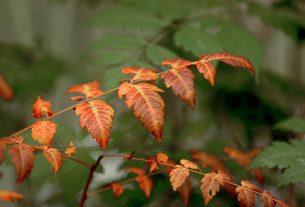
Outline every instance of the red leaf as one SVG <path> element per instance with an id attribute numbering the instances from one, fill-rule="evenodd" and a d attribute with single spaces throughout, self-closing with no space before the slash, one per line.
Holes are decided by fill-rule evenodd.
<path id="1" fill-rule="evenodd" d="M 152 186 L 153 188 L 153 183 L 152 179 L 148 176 L 144 175 L 140 175 L 136 177 L 136 181 L 138 182 L 140 187 L 144 192 L 147 198 L 149 198 L 151 194 Z"/>
<path id="2" fill-rule="evenodd" d="M 48 148 L 50 149 L 45 149 L 43 152 L 43 154 L 49 162 L 51 165 L 55 174 L 57 173 L 60 168 L 62 164 L 62 158 L 61 154 L 57 149 L 53 148 Z"/>
<path id="3" fill-rule="evenodd" d="M 185 206 L 188 206 L 190 197 L 192 190 L 192 185 L 189 178 L 182 184 L 183 185 L 176 190 L 178 191 L 180 195 L 183 200 Z"/>
<path id="4" fill-rule="evenodd" d="M 90 133 L 92 137 L 96 139 L 96 140 L 100 145 L 103 150 L 105 150 L 108 142 L 111 131 L 112 126 L 112 122 L 114 114 L 114 111 L 110 105 L 101 100 L 95 100 L 91 101 L 77 104 L 76 109 L 75 111 L 77 116 L 80 116 L 80 123 L 81 127 L 86 129 L 88 133 Z"/>
<path id="5" fill-rule="evenodd" d="M 33 167 L 35 159 L 35 155 L 34 155 L 32 147 L 26 144 L 14 144 L 9 151 L 12 157 L 12 162 L 14 165 L 17 171 L 18 176 L 17 183 L 20 183 L 24 181 L 29 175 Z"/>
<path id="6" fill-rule="evenodd" d="M 90 99 L 89 98 L 100 96 L 104 93 L 100 90 L 100 84 L 98 81 L 94 81 L 84 84 L 80 84 L 72 87 L 67 90 L 66 92 L 71 93 L 80 93 L 84 95 L 85 95 L 85 97 L 81 96 L 77 96 L 69 98 L 72 100 L 81 100 L 84 98 Z"/>
<path id="7" fill-rule="evenodd" d="M 203 179 L 201 181 L 201 190 L 203 194 L 205 203 L 206 206 L 219 191 L 220 189 L 220 186 L 224 186 L 225 182 L 230 180 L 230 177 L 224 173 L 219 170 L 217 174 L 212 172 L 204 175 Z"/>
<path id="8" fill-rule="evenodd" d="M 262 200 L 264 204 L 264 207 L 274 207 L 276 204 L 275 200 L 277 200 L 270 192 L 266 191 L 263 192 Z"/>
<path id="9" fill-rule="evenodd" d="M 173 93 L 182 99 L 180 100 L 182 100 L 194 109 L 196 100 L 195 99 L 194 77 L 193 73 L 188 68 L 184 67 L 179 67 L 175 68 L 172 68 L 168 71 L 161 74 L 160 75 L 160 79 L 164 79 L 166 87 L 172 87 Z"/>
<path id="10" fill-rule="evenodd" d="M 180 165 L 176 165 L 176 166 L 172 171 L 171 169 L 170 176 L 170 181 L 174 191 L 176 191 L 186 180 L 189 176 L 189 170 Z"/>
<path id="11" fill-rule="evenodd" d="M 54 123 L 50 121 L 38 121 L 33 125 L 32 130 L 32 135 L 33 139 L 39 142 L 40 144 L 45 145 L 51 145 L 52 143 L 53 138 L 56 131 L 57 125 Z"/>
<path id="12" fill-rule="evenodd" d="M 72 141 L 71 141 L 69 146 L 66 148 L 65 153 L 66 156 L 69 157 L 74 154 L 76 154 L 76 148 Z"/>
<path id="13" fill-rule="evenodd" d="M 236 194 L 237 192 L 238 196 L 237 198 L 239 202 L 241 207 L 254 207 L 255 196 L 255 192 L 261 192 L 259 188 L 258 188 L 253 184 L 247 181 L 241 181 L 241 185 L 243 186 L 238 186 L 236 189 Z"/>
<path id="14" fill-rule="evenodd" d="M 122 69 L 121 72 L 125 74 L 130 74 L 132 77 L 131 81 L 152 81 L 157 79 L 158 77 L 158 76 L 155 70 L 153 69 L 144 68 L 138 67 L 129 66 Z"/>
<path id="15" fill-rule="evenodd" d="M 10 137 L 0 138 L 0 143 L 7 144 L 16 144 L 23 143 L 24 139 L 24 137 L 20 136 L 12 136 L 14 137 Z"/>
<path id="16" fill-rule="evenodd" d="M 242 68 L 247 69 L 253 73 L 255 74 L 255 70 L 251 62 L 247 59 L 246 58 L 230 54 L 225 52 L 220 52 L 222 53 L 217 53 L 209 55 L 205 55 L 201 56 L 199 61 L 202 63 L 209 62 L 214 60 L 218 60 L 230 65 L 234 67 L 238 67 Z"/>
<path id="17" fill-rule="evenodd" d="M 5 150 L 6 152 L 6 145 L 5 144 L 0 142 L 0 165 L 3 163 L 6 157 Z"/>
<path id="18" fill-rule="evenodd" d="M 163 92 L 162 90 L 155 86 L 151 84 L 146 83 L 132 84 L 126 82 L 120 85 L 118 93 L 119 97 L 126 96 L 126 105 L 134 110 L 134 114 L 136 118 L 140 119 L 144 127 L 149 131 L 160 141 L 161 141 L 163 125 L 164 123 L 164 103 L 160 95 L 156 92 Z"/>
<path id="19" fill-rule="evenodd" d="M 151 173 L 159 169 L 159 165 L 156 159 L 154 158 L 150 158 L 148 163 L 150 166 L 149 174 L 150 173 Z"/>
<path id="20" fill-rule="evenodd" d="M 51 109 L 51 105 L 50 101 L 44 100 L 40 98 L 40 96 L 39 95 L 36 101 L 33 105 L 33 114 L 32 116 L 36 118 L 40 118 L 44 116 L 52 116 L 53 114 L 52 110 Z"/>
<path id="21" fill-rule="evenodd" d="M 15 192 L 3 190 L 0 189 L 0 200 L 11 202 L 18 199 L 23 199 L 24 197 L 23 195 Z"/>
<path id="22" fill-rule="evenodd" d="M 169 159 L 168 155 L 167 155 L 163 153 L 157 153 L 156 158 L 158 162 L 167 163 L 168 159 Z"/>
<path id="23" fill-rule="evenodd" d="M 209 62 L 199 62 L 196 64 L 199 72 L 202 73 L 205 79 L 210 82 L 211 85 L 214 86 L 216 74 L 216 70 L 213 64 Z"/>
<path id="24" fill-rule="evenodd" d="M 8 101 L 12 100 L 13 96 L 14 96 L 13 91 L 11 87 L 0 73 L 0 96 L 4 98 L 7 102 Z"/>
<path id="25" fill-rule="evenodd" d="M 126 171 L 139 175 L 144 175 L 145 173 L 145 171 L 143 169 L 135 167 L 130 167 L 126 169 Z"/>
<path id="26" fill-rule="evenodd" d="M 182 165 L 187 168 L 192 169 L 199 170 L 200 169 L 198 165 L 188 160 L 184 159 L 183 159 L 181 160 L 180 161 L 181 165 Z"/>
<path id="27" fill-rule="evenodd" d="M 118 197 L 123 193 L 124 189 L 123 185 L 114 183 L 110 185 L 112 186 L 111 187 L 116 198 L 117 197 Z"/>

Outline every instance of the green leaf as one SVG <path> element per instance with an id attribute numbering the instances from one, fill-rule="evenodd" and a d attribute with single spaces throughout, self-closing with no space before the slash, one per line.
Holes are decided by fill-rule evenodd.
<path id="1" fill-rule="evenodd" d="M 177 57 L 179 56 L 172 51 L 164 47 L 156 45 L 151 45 L 147 50 L 146 52 L 147 56 L 154 64 L 159 65 L 160 65 L 163 60 L 171 58 Z"/>
<path id="2" fill-rule="evenodd" d="M 286 185 L 290 183 L 303 182 L 305 182 L 305 158 L 303 159 L 301 159 L 292 163 L 289 168 L 285 170 L 285 171 L 282 175 L 280 180 L 279 185 Z"/>
<path id="3" fill-rule="evenodd" d="M 147 43 L 145 40 L 135 37 L 124 35 L 119 35 L 111 34 L 113 35 L 106 36 L 101 39 L 95 43 L 94 44 L 92 48 L 95 49 L 128 49 L 137 50 L 147 44 Z"/>
<path id="4" fill-rule="evenodd" d="M 118 64 L 122 62 L 131 58 L 132 57 L 128 54 L 124 52 L 120 51 L 108 51 L 110 52 L 105 52 L 101 54 L 101 56 L 93 60 L 92 63 L 98 65 L 109 65 Z"/>
<path id="5" fill-rule="evenodd" d="M 144 11 L 131 8 L 122 6 L 119 6 L 105 10 L 99 15 L 90 20 L 89 24 L 93 26 L 98 26 L 107 27 L 120 28 L 127 29 L 133 31 L 133 30 L 148 31 L 154 31 L 159 30 L 163 27 L 169 23 L 169 22 L 159 18 L 155 15 Z"/>
<path id="6" fill-rule="evenodd" d="M 223 51 L 223 49 L 218 41 L 212 36 L 206 33 L 205 31 L 197 29 L 191 28 L 184 28 L 176 33 L 174 37 L 175 44 L 180 47 L 181 47 L 187 51 L 192 53 L 196 56 L 201 56 L 199 55 L 214 53 Z"/>
<path id="7" fill-rule="evenodd" d="M 257 167 L 265 167 L 270 168 L 277 167 L 280 169 L 286 168 L 290 166 L 293 162 L 301 158 L 305 158 L 305 143 L 301 141 L 295 140 L 290 143 L 292 144 L 290 144 L 285 142 L 274 142 L 273 145 L 268 147 L 262 151 L 260 155 L 255 158 L 250 167 L 252 168 Z"/>
<path id="8" fill-rule="evenodd" d="M 229 23 L 225 23 L 227 24 L 224 24 L 220 31 L 217 35 L 216 37 L 219 42 L 221 42 L 221 44 L 225 51 L 236 55 L 242 56 L 250 60 L 253 64 L 256 70 L 257 77 L 259 77 L 259 72 L 262 62 L 264 53 L 264 49 L 261 43 L 254 36 L 244 29 L 235 25 Z"/>
<path id="9" fill-rule="evenodd" d="M 296 117 L 292 117 L 285 120 L 281 121 L 274 126 L 274 129 L 278 129 L 286 131 L 290 131 L 298 133 L 305 133 L 305 119 L 303 118 Z"/>

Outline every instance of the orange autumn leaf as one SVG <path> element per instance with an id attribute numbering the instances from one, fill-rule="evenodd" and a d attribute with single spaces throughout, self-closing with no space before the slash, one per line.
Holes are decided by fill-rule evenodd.
<path id="1" fill-rule="evenodd" d="M 145 171 L 143 169 L 135 167 L 130 167 L 126 169 L 126 171 L 139 175 L 144 175 L 145 173 Z"/>
<path id="2" fill-rule="evenodd" d="M 260 189 L 253 184 L 248 181 L 241 181 L 241 185 L 243 186 L 239 186 L 236 188 L 237 198 L 241 207 L 254 207 L 255 197 L 255 192 L 261 192 Z"/>
<path id="3" fill-rule="evenodd" d="M 57 173 L 60 168 L 62 164 L 62 157 L 60 151 L 54 148 L 48 148 L 43 151 L 43 155 L 44 155 L 51 165 L 55 174 Z"/>
<path id="4" fill-rule="evenodd" d="M 6 152 L 6 145 L 5 144 L 0 142 L 0 165 L 3 163 L 6 157 L 5 150 Z"/>
<path id="5" fill-rule="evenodd" d="M 7 137 L 3 138 L 0 138 L 0 143 L 7 144 L 16 144 L 23 143 L 24 139 L 24 137 L 18 135 L 16 136 Z"/>
<path id="6" fill-rule="evenodd" d="M 40 118 L 44 116 L 52 116 L 53 114 L 51 107 L 51 105 L 50 101 L 44 100 L 39 97 L 41 96 L 38 96 L 38 97 L 34 104 L 33 105 L 33 114 L 32 116 L 36 118 Z"/>
<path id="7" fill-rule="evenodd" d="M 33 125 L 32 130 L 32 138 L 37 141 L 41 144 L 44 145 L 51 145 L 54 135 L 56 132 L 57 125 L 54 123 L 50 121 L 38 121 Z"/>
<path id="8" fill-rule="evenodd" d="M 154 158 L 150 158 L 148 163 L 150 167 L 149 173 L 151 173 L 159 169 L 159 165 L 156 159 Z"/>
<path id="9" fill-rule="evenodd" d="M 255 70 L 251 62 L 247 59 L 243 57 L 237 56 L 229 53 L 223 52 L 219 52 L 221 53 L 217 53 L 209 55 L 205 55 L 201 56 L 199 61 L 198 62 L 204 63 L 216 60 L 218 60 L 225 63 L 230 65 L 234 67 L 237 67 L 249 70 L 250 71 L 255 74 Z"/>
<path id="10" fill-rule="evenodd" d="M 0 200 L 11 202 L 15 200 L 22 199 L 25 197 L 22 194 L 10 191 L 0 189 Z"/>
<path id="11" fill-rule="evenodd" d="M 160 74 L 160 78 L 164 80 L 165 82 L 166 87 L 172 87 L 173 93 L 179 97 L 192 108 L 194 109 L 196 100 L 194 82 L 194 76 L 192 72 L 192 71 L 182 64 L 183 60 L 178 61 L 178 60 L 174 61 L 166 60 L 168 61 L 163 61 L 162 64 L 171 66 L 170 70 Z"/>
<path id="12" fill-rule="evenodd" d="M 198 61 L 196 64 L 198 71 L 203 74 L 204 77 L 213 87 L 215 83 L 216 71 L 216 70 L 213 64 L 209 62 L 202 62 Z"/>
<path id="13" fill-rule="evenodd" d="M 204 175 L 203 179 L 201 181 L 201 190 L 203 194 L 205 204 L 206 206 L 219 191 L 220 189 L 220 186 L 224 186 L 225 182 L 230 180 L 230 177 L 221 171 L 219 170 L 217 174 L 212 172 Z"/>
<path id="14" fill-rule="evenodd" d="M 103 94 L 103 93 L 100 89 L 100 84 L 98 81 L 94 81 L 88 83 L 76 85 L 70 88 L 65 92 L 70 93 L 80 93 L 84 95 L 85 96 L 78 96 L 70 97 L 70 100 L 72 100 L 76 101 L 81 100 L 85 98 L 88 99 L 90 98 L 99 96 Z"/>
<path id="15" fill-rule="evenodd" d="M 114 183 L 112 183 L 111 186 L 113 193 L 115 197 L 118 197 L 123 193 L 124 189 L 123 185 Z"/>
<path id="16" fill-rule="evenodd" d="M 169 158 L 168 155 L 167 155 L 163 153 L 157 153 L 156 158 L 158 162 L 166 163 L 167 162 Z"/>
<path id="17" fill-rule="evenodd" d="M 139 186 L 144 192 L 147 198 L 149 198 L 151 194 L 152 186 L 153 188 L 153 183 L 152 179 L 148 176 L 144 175 L 138 175 L 135 179 L 139 184 Z"/>
<path id="18" fill-rule="evenodd" d="M 11 87 L 2 75 L 0 73 L 0 97 L 2 97 L 7 101 L 11 101 L 14 95 L 13 90 Z"/>
<path id="19" fill-rule="evenodd" d="M 73 142 L 71 141 L 69 146 L 66 148 L 65 153 L 66 156 L 69 157 L 74 154 L 76 154 L 76 148 Z"/>
<path id="20" fill-rule="evenodd" d="M 262 199 L 264 206 L 265 207 L 274 207 L 276 205 L 276 201 L 274 200 L 278 200 L 270 193 L 271 192 L 265 191 L 263 193 Z"/>
<path id="21" fill-rule="evenodd" d="M 185 167 L 191 169 L 199 170 L 200 169 L 199 166 L 191 161 L 185 159 L 181 159 L 183 160 L 180 160 L 180 164 Z"/>
<path id="22" fill-rule="evenodd" d="M 33 167 L 35 159 L 35 155 L 34 155 L 32 147 L 28 146 L 30 145 L 25 144 L 21 143 L 23 144 L 16 144 L 11 147 L 9 151 L 12 157 L 12 162 L 16 169 L 18 177 L 17 179 L 17 183 L 20 183 L 24 181 L 29 175 Z"/>
<path id="23" fill-rule="evenodd" d="M 223 171 L 228 174 L 230 174 L 229 171 L 217 157 L 215 156 L 199 150 L 192 150 L 191 153 L 192 159 L 196 160 L 201 162 L 202 167 L 210 167 L 213 172 L 217 172 L 219 169 Z"/>
<path id="24" fill-rule="evenodd" d="M 174 191 L 176 191 L 186 180 L 189 176 L 189 170 L 180 165 L 176 165 L 174 169 L 170 171 L 170 175 L 169 173 L 170 178 L 170 182 Z"/>
<path id="25" fill-rule="evenodd" d="M 113 108 L 102 100 L 92 100 L 94 101 L 85 102 L 77 104 L 75 112 L 77 116 L 80 116 L 80 125 L 81 127 L 86 129 L 89 134 L 98 142 L 103 150 L 105 150 L 106 149 L 109 138 L 111 131 L 114 112 Z"/>
<path id="26" fill-rule="evenodd" d="M 157 79 L 158 77 L 156 70 L 147 68 L 136 67 L 130 66 L 122 69 L 121 72 L 124 74 L 130 74 L 132 77 L 131 81 L 152 81 Z"/>
<path id="27" fill-rule="evenodd" d="M 167 65 L 171 67 L 172 68 L 177 68 L 190 66 L 192 63 L 191 61 L 177 58 L 173 58 L 171 59 L 167 59 L 163 61 L 162 62 L 161 64 L 165 66 Z"/>
<path id="28" fill-rule="evenodd" d="M 164 103 L 160 95 L 156 92 L 163 92 L 162 90 L 155 86 L 151 84 L 146 83 L 132 84 L 126 82 L 121 84 L 118 91 L 119 97 L 126 96 L 126 104 L 128 107 L 133 109 L 135 117 L 139 119 L 144 127 L 156 137 L 160 142 L 162 137 L 162 132 L 164 121 Z"/>
<path id="29" fill-rule="evenodd" d="M 184 203 L 185 206 L 188 206 L 190 197 L 192 190 L 192 186 L 191 182 L 189 178 L 187 178 L 185 182 L 177 189 L 177 191 L 182 199 Z"/>

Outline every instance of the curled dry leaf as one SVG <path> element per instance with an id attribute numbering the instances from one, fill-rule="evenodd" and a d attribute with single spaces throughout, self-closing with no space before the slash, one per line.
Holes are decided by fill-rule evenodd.
<path id="1" fill-rule="evenodd" d="M 100 89 L 100 84 L 98 81 L 94 81 L 88 83 L 76 85 L 70 88 L 65 92 L 70 93 L 80 93 L 84 95 L 85 96 L 75 96 L 70 98 L 70 100 L 78 101 L 84 99 L 84 98 L 88 99 L 90 98 L 99 96 L 103 94 L 103 93 Z"/>
<path id="2" fill-rule="evenodd" d="M 219 170 L 217 174 L 212 172 L 204 175 L 203 179 L 201 181 L 201 190 L 203 194 L 205 204 L 206 206 L 219 191 L 220 189 L 220 186 L 224 186 L 225 182 L 230 180 L 230 177 L 221 171 Z"/>
<path id="3" fill-rule="evenodd" d="M 45 149 L 43 152 L 43 154 L 49 162 L 51 165 L 55 174 L 57 173 L 60 168 L 62 164 L 62 158 L 61 154 L 58 149 L 52 148 L 48 148 L 50 149 Z"/>
<path id="4" fill-rule="evenodd" d="M 75 112 L 77 116 L 80 116 L 80 125 L 81 127 L 86 129 L 89 134 L 98 142 L 103 150 L 105 150 L 106 149 L 109 138 L 111 131 L 114 112 L 113 108 L 102 100 L 92 100 L 94 101 L 85 102 L 77 104 Z"/>
<path id="5" fill-rule="evenodd" d="M 169 175 L 170 175 L 170 182 L 174 191 L 176 191 L 186 180 L 189 176 L 189 170 L 180 165 L 176 165 L 174 169 L 172 170 L 171 171 Z"/>
<path id="6" fill-rule="evenodd" d="M 149 158 L 149 162 L 147 163 L 151 166 L 150 167 L 149 173 L 151 173 L 159 169 L 159 165 L 156 159 L 154 158 Z"/>
<path id="7" fill-rule="evenodd" d="M 181 159 L 183 160 L 180 160 L 181 165 L 182 165 L 187 168 L 191 169 L 200 170 L 199 166 L 191 161 L 185 159 Z"/>
<path id="8" fill-rule="evenodd" d="M 111 186 L 113 193 L 115 197 L 118 197 L 123 193 L 124 189 L 123 185 L 114 183 L 112 183 Z"/>
<path id="9" fill-rule="evenodd" d="M 11 202 L 15 200 L 22 199 L 25 197 L 22 194 L 10 191 L 0 189 L 0 200 Z"/>
<path id="10" fill-rule="evenodd" d="M 7 101 L 13 100 L 12 99 L 14 95 L 13 90 L 9 84 L 7 82 L 4 77 L 0 74 L 0 97 L 2 97 Z"/>
<path id="11" fill-rule="evenodd" d="M 40 98 L 40 96 L 39 95 L 36 101 L 33 105 L 33 114 L 32 116 L 36 118 L 40 118 L 44 116 L 52 116 L 53 114 L 51 107 L 51 105 L 50 101 L 44 100 Z"/>
<path id="12" fill-rule="evenodd" d="M 241 181 L 241 185 L 243 186 L 239 186 L 236 188 L 237 198 L 241 207 L 254 207 L 255 197 L 255 192 L 261 192 L 260 189 L 253 184 L 248 181 Z"/>
<path id="13" fill-rule="evenodd" d="M 69 146 L 66 148 L 65 153 L 66 156 L 69 157 L 74 154 L 76 154 L 76 148 L 73 142 L 71 141 Z"/>
<path id="14" fill-rule="evenodd" d="M 144 175 L 145 173 L 145 171 L 143 169 L 135 167 L 130 167 L 126 169 L 126 171 L 139 175 Z"/>
<path id="15" fill-rule="evenodd" d="M 160 73 L 160 78 L 164 80 L 165 82 L 166 87 L 172 87 L 174 94 L 181 98 L 181 100 L 188 104 L 190 107 L 194 109 L 196 100 L 195 91 L 194 80 L 194 76 L 192 72 L 192 71 L 185 67 L 174 67 L 169 70 L 168 71 L 161 74 Z"/>
<path id="16" fill-rule="evenodd" d="M 9 151 L 12 157 L 12 162 L 14 165 L 18 174 L 17 183 L 20 183 L 24 181 L 29 175 L 33 167 L 35 159 L 35 155 L 34 155 L 32 147 L 28 146 L 30 145 L 25 144 L 21 143 L 23 144 L 16 144 L 11 147 Z"/>
<path id="17" fill-rule="evenodd" d="M 24 137 L 18 135 L 16 136 L 1 138 L 0 139 L 0 143 L 7 144 L 14 144 L 23 143 L 24 139 Z"/>
<path id="18" fill-rule="evenodd" d="M 160 141 L 162 137 L 162 132 L 164 121 L 164 103 L 160 95 L 156 92 L 163 92 L 162 90 L 155 86 L 151 84 L 146 83 L 132 84 L 124 82 L 126 83 L 121 84 L 118 91 L 119 97 L 126 96 L 126 104 L 128 107 L 133 109 L 135 117 L 141 120 L 142 125 L 150 132 Z"/>
<path id="19" fill-rule="evenodd" d="M 32 138 L 37 141 L 41 144 L 44 145 L 51 145 L 54 135 L 56 132 L 57 125 L 54 123 L 50 121 L 38 121 L 33 125 L 32 130 Z"/>
<path id="20" fill-rule="evenodd" d="M 140 187 L 144 192 L 147 198 L 149 198 L 151 194 L 152 186 L 153 188 L 153 183 L 152 179 L 148 176 L 144 175 L 140 175 L 136 177 L 136 181 L 138 182 Z"/>
<path id="21" fill-rule="evenodd" d="M 188 206 L 190 197 L 192 190 L 192 186 L 191 182 L 189 178 L 186 179 L 186 180 L 177 190 L 184 203 L 185 206 Z"/>
<path id="22" fill-rule="evenodd" d="M 147 68 L 136 67 L 130 66 L 122 69 L 121 72 L 125 74 L 130 74 L 132 77 L 131 81 L 153 81 L 157 79 L 158 77 L 156 70 Z"/>
<path id="23" fill-rule="evenodd" d="M 163 153 L 157 153 L 156 157 L 157 161 L 163 163 L 167 163 L 168 159 L 169 159 L 168 155 L 167 155 Z"/>

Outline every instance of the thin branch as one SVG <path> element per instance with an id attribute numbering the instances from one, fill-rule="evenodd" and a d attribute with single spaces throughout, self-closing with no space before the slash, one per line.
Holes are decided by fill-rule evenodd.
<path id="1" fill-rule="evenodd" d="M 69 157 L 65 155 L 61 155 L 65 158 L 71 160 L 80 164 L 90 169 L 91 169 L 92 165 L 83 161 L 70 157 Z"/>
<path id="2" fill-rule="evenodd" d="M 93 176 L 94 173 L 98 166 L 100 162 L 103 158 L 103 155 L 101 155 L 101 157 L 100 155 L 94 165 L 91 166 L 89 175 L 88 176 L 83 192 L 81 198 L 80 202 L 79 207 L 83 207 L 86 200 L 87 200 L 88 196 L 88 190 L 92 180 Z"/>

